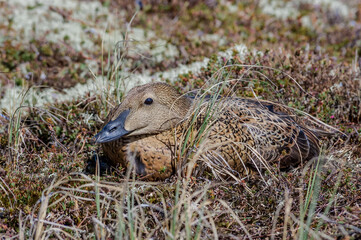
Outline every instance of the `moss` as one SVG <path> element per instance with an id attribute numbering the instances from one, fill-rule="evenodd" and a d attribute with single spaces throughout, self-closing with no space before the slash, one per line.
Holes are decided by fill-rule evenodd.
<path id="1" fill-rule="evenodd" d="M 54 51 L 52 50 L 51 45 L 45 44 L 41 46 L 40 49 L 40 53 L 44 55 L 45 56 L 52 56 L 54 55 Z"/>

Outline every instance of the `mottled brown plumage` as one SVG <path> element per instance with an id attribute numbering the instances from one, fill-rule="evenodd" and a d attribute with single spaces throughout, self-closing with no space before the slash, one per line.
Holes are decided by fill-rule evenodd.
<path id="1" fill-rule="evenodd" d="M 185 165 L 184 160 L 192 154 L 206 166 L 216 174 L 224 175 L 225 172 L 235 175 L 246 175 L 250 169 L 263 169 L 275 163 L 282 169 L 297 165 L 318 155 L 319 151 L 318 140 L 314 133 L 301 124 L 295 116 L 287 114 L 288 110 L 280 105 L 266 101 L 242 98 L 222 98 L 215 101 L 207 100 L 193 100 L 180 94 L 172 87 L 164 83 L 150 83 L 132 89 L 124 99 L 122 103 L 109 114 L 104 129 L 96 136 L 97 142 L 102 143 L 103 150 L 113 165 L 119 164 L 126 168 L 130 162 L 135 163 L 137 174 L 146 175 L 150 179 L 163 179 L 168 177 L 178 169 Z"/>

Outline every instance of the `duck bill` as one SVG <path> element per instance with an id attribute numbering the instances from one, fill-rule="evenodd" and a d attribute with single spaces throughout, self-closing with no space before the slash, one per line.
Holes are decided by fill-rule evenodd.
<path id="1" fill-rule="evenodd" d="M 129 110 L 125 110 L 114 120 L 105 125 L 103 129 L 97 134 L 95 136 L 95 143 L 104 143 L 116 140 L 126 135 L 130 132 L 125 129 L 124 126 L 125 121 L 130 111 Z"/>

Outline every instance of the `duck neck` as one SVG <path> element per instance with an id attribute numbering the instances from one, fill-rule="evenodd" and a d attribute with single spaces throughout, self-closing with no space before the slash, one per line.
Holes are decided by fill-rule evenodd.
<path id="1" fill-rule="evenodd" d="M 171 99 L 173 100 L 168 101 L 172 103 L 169 107 L 174 115 L 174 116 L 180 120 L 182 120 L 187 117 L 187 115 L 192 105 L 192 101 L 191 99 L 184 96 L 179 96 L 176 98 Z"/>

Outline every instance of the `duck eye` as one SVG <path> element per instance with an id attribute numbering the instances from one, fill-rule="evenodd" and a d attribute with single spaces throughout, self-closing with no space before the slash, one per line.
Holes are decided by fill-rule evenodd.
<path id="1" fill-rule="evenodd" d="M 153 99 L 152 98 L 148 98 L 143 102 L 147 105 L 149 105 L 153 103 Z"/>

